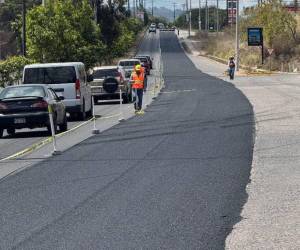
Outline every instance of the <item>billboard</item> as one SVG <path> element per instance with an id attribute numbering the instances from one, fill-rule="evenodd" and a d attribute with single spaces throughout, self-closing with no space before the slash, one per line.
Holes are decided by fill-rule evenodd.
<path id="1" fill-rule="evenodd" d="M 259 27 L 256 27 L 252 28 L 248 28 L 248 46 L 263 46 L 263 29 Z"/>

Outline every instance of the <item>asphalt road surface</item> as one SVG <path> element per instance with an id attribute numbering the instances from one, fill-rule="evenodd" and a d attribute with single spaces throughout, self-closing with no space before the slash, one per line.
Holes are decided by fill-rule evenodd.
<path id="1" fill-rule="evenodd" d="M 0 160 L 10 156 L 42 140 L 46 139 L 49 135 L 46 128 L 38 128 L 32 130 L 28 129 L 18 130 L 16 131 L 16 135 L 10 137 L 5 130 L 4 137 L 0 139 Z M 140 45 L 139 50 L 139 54 L 150 54 L 154 59 L 154 69 L 152 70 L 152 74 L 156 69 L 157 71 L 159 56 L 159 36 L 154 34 L 147 34 L 144 40 Z M 111 103 L 103 105 L 95 105 L 95 114 L 103 116 L 109 116 L 118 112 L 119 106 L 114 103 Z M 82 122 L 74 120 L 69 120 L 68 125 L 69 128 L 73 128 L 77 126 Z M 149 83 L 153 82 L 153 74 L 149 76 Z M 124 106 L 128 106 L 133 104 L 124 104 Z"/>
<path id="2" fill-rule="evenodd" d="M 79 144 L 61 155 L 25 170 L 0 182 L 0 249 L 202 249 L 223 249 L 226 236 L 230 233 L 233 224 L 240 220 L 239 214 L 246 199 L 245 187 L 248 182 L 252 157 L 254 124 L 252 107 L 242 93 L 231 84 L 204 74 L 197 70 L 182 51 L 174 34 L 168 32 L 161 34 L 161 44 L 164 66 L 166 87 L 161 95 L 147 110 L 144 116 L 137 116 Z"/>

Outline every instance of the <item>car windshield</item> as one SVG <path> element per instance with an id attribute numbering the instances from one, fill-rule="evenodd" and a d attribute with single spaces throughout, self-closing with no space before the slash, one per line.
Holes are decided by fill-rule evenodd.
<path id="1" fill-rule="evenodd" d="M 93 76 L 95 79 L 100 78 L 111 77 L 115 77 L 119 76 L 119 74 L 118 69 L 98 69 L 100 70 L 96 70 L 93 72 Z"/>
<path id="2" fill-rule="evenodd" d="M 136 59 L 138 59 L 142 62 L 148 62 L 147 58 L 143 57 L 139 57 Z"/>
<path id="3" fill-rule="evenodd" d="M 121 66 L 125 67 L 128 66 L 126 67 L 131 66 L 132 66 L 132 67 L 140 63 L 139 61 L 122 61 L 118 64 Z"/>
<path id="4" fill-rule="evenodd" d="M 75 83 L 76 81 L 76 75 L 75 68 L 72 66 L 64 66 L 60 67 L 56 67 L 34 68 L 26 68 L 25 71 L 24 80 L 24 84 L 56 84 L 71 83 Z"/>
<path id="5" fill-rule="evenodd" d="M 45 97 L 46 95 L 46 94 L 43 87 L 37 86 L 16 86 L 18 87 L 14 87 L 6 88 L 2 91 L 0 95 L 0 99 L 14 98 L 27 97 Z"/>

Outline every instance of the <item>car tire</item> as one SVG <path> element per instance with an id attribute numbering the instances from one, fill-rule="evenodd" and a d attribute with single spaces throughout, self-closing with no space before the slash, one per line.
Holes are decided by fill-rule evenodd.
<path id="1" fill-rule="evenodd" d="M 93 116 L 93 110 L 94 106 L 93 108 L 93 103 L 91 100 L 91 107 L 89 111 L 87 113 L 87 117 L 89 118 Z"/>
<path id="2" fill-rule="evenodd" d="M 15 131 L 16 133 L 15 128 L 10 128 L 8 129 L 7 130 L 7 134 L 11 136 L 15 135 Z"/>
<path id="3" fill-rule="evenodd" d="M 64 132 L 68 130 L 68 128 L 67 117 L 65 113 L 64 121 L 60 126 L 59 124 L 59 128 L 60 132 Z"/>
<path id="4" fill-rule="evenodd" d="M 79 112 L 78 116 L 79 114 L 79 120 L 81 121 L 85 121 L 86 119 L 86 114 L 84 100 L 83 102 L 82 110 L 83 111 Z"/>
<path id="5" fill-rule="evenodd" d="M 127 92 L 125 93 L 124 93 L 122 97 L 124 105 L 125 104 L 126 104 L 130 102 L 131 98 L 130 94 Z"/>
<path id="6" fill-rule="evenodd" d="M 98 102 L 99 98 L 95 96 L 93 97 L 94 99 L 94 104 L 95 106 Z"/>
<path id="7" fill-rule="evenodd" d="M 4 129 L 0 129 L 0 138 L 4 137 L 3 136 Z"/>

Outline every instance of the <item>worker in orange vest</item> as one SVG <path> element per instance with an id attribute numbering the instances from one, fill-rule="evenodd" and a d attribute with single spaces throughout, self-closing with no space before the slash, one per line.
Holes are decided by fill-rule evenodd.
<path id="1" fill-rule="evenodd" d="M 139 65 L 136 65 L 134 70 L 131 75 L 132 88 L 135 92 L 136 96 L 136 101 L 134 106 L 135 108 L 135 112 L 139 114 L 143 114 L 142 107 L 143 96 L 144 86 L 145 75 L 144 74 L 141 65 L 137 64 Z"/>

